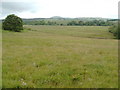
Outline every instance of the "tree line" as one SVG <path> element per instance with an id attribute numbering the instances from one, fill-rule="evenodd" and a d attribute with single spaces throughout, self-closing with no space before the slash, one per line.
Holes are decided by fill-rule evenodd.
<path id="1" fill-rule="evenodd" d="M 88 21 L 74 21 L 76 20 L 69 21 L 66 23 L 61 23 L 63 22 L 59 23 L 57 22 L 59 21 L 50 21 L 41 20 L 37 21 L 23 21 L 24 23 L 24 25 L 54 25 L 67 26 L 110 26 L 114 24 L 109 21 L 98 20 Z"/>

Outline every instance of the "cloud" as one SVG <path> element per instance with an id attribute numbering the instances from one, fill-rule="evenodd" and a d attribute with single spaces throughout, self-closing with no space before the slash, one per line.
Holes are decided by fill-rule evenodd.
<path id="1" fill-rule="evenodd" d="M 22 13 L 27 11 L 28 12 L 34 13 L 37 12 L 38 5 L 36 3 L 32 2 L 2 2 L 2 8 L 1 6 L 2 12 L 1 18 L 2 17 L 3 17 L 9 14 L 17 14 Z"/>
<path id="2" fill-rule="evenodd" d="M 120 0 L 2 0 L 2 17 L 4 17 L 8 15 L 9 14 L 15 14 L 23 18 L 29 18 L 50 17 L 54 16 L 71 17 L 95 17 L 112 18 L 117 18 L 118 14 L 118 1 Z"/>

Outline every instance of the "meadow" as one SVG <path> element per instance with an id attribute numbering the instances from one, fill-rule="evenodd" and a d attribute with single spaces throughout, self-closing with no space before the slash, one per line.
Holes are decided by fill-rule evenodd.
<path id="1" fill-rule="evenodd" d="M 108 32 L 108 26 L 39 26 L 25 25 L 25 30 L 21 32 L 2 31 L 2 66 L 2 87 L 5 88 L 118 88 L 118 40 L 114 38 L 112 34 Z"/>

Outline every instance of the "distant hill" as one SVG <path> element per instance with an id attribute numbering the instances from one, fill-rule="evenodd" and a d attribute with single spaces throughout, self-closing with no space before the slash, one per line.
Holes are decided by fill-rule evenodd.
<path id="1" fill-rule="evenodd" d="M 51 19 L 63 19 L 63 17 L 58 16 L 55 16 L 51 17 Z"/>
<path id="2" fill-rule="evenodd" d="M 22 18 L 23 21 L 25 25 L 90 25 L 88 26 L 92 25 L 90 26 L 95 25 L 101 26 L 102 24 L 103 26 L 106 25 L 113 25 L 110 23 L 116 23 L 117 21 L 117 19 L 102 18 L 100 17 L 83 17 L 71 18 L 67 17 L 53 16 L 54 17 L 46 18 L 32 18 L 26 19 L 28 18 Z M 3 21 L 1 20 L 0 20 L 1 23 Z"/>
<path id="3" fill-rule="evenodd" d="M 52 16 L 54 17 L 46 18 L 22 18 L 23 20 L 27 20 L 31 21 L 36 20 L 52 20 L 56 19 L 54 20 L 60 19 L 58 20 L 62 19 L 67 20 L 72 20 L 70 19 L 75 20 L 87 21 L 96 20 L 106 20 L 115 21 L 119 19 L 111 19 L 107 18 L 95 17 L 82 17 L 72 18 L 66 17 L 56 16 Z M 2 21 L 1 19 L 0 21 Z"/>
<path id="4" fill-rule="evenodd" d="M 23 18 L 23 20 L 77 20 L 86 21 L 99 20 L 106 20 L 104 21 L 109 20 L 113 20 L 108 18 L 92 17 L 83 17 L 71 18 L 67 17 L 66 19 L 66 17 L 54 16 L 53 17 L 47 18 L 33 18 L 27 19 Z"/>

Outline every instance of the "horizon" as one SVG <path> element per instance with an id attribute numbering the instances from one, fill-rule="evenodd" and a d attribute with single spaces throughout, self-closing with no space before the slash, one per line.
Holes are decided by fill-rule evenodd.
<path id="1" fill-rule="evenodd" d="M 31 18 L 22 18 L 22 19 L 37 19 L 37 18 L 40 19 L 40 18 L 43 18 L 43 19 L 50 19 L 50 18 L 58 17 L 58 18 L 70 18 L 70 19 L 75 19 L 75 18 L 94 18 L 94 19 L 118 19 L 118 18 L 104 18 L 104 17 L 62 17 L 62 16 L 51 16 L 51 17 L 31 17 Z M 8 15 L 5 18 L 0 18 L 0 20 L 2 20 L 5 19 Z M 14 15 L 16 15 L 17 16 L 15 13 Z M 11 14 L 8 14 L 11 15 Z M 19 17 L 19 16 L 18 16 Z M 20 18 L 21 18 L 21 17 Z"/>
<path id="2" fill-rule="evenodd" d="M 118 18 L 103 18 L 103 17 L 62 17 L 60 16 L 61 18 L 70 18 L 70 19 L 76 19 L 76 18 L 94 18 L 94 19 L 118 19 Z M 22 19 L 40 19 L 41 18 L 41 19 L 50 19 L 53 18 L 55 16 L 49 17 L 48 18 L 46 17 L 44 18 L 44 17 L 32 17 L 32 18 L 22 18 Z M 5 18 L 0 18 L 0 20 L 2 20 L 5 19 L 7 16 Z M 17 16 L 17 15 L 16 15 Z M 21 17 L 20 18 L 21 18 Z M 55 18 L 54 19 L 55 19 Z"/>

